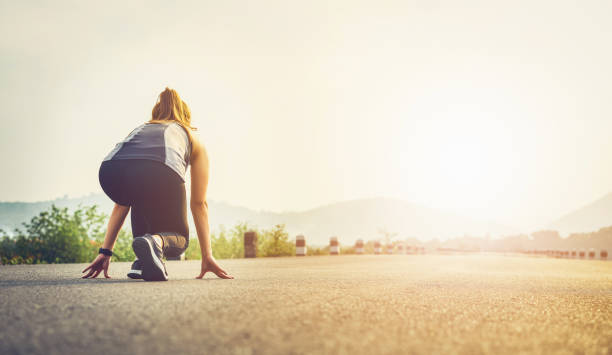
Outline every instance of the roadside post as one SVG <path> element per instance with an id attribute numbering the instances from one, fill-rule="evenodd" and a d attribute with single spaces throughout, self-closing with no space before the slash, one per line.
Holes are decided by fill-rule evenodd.
<path id="1" fill-rule="evenodd" d="M 374 253 L 377 254 L 377 255 L 382 253 L 381 243 L 379 241 L 375 241 L 374 244 Z"/>
<path id="2" fill-rule="evenodd" d="M 358 239 L 356 242 L 355 247 L 355 253 L 358 254 L 364 254 L 364 243 L 362 239 Z"/>
<path id="3" fill-rule="evenodd" d="M 256 252 L 257 236 L 255 232 L 254 231 L 244 232 L 244 257 L 247 258 L 255 258 L 256 256 Z"/>
<path id="4" fill-rule="evenodd" d="M 305 256 L 306 254 L 306 249 L 305 238 L 303 235 L 300 235 L 296 236 L 296 256 Z"/>
<path id="5" fill-rule="evenodd" d="M 393 254 L 394 249 L 392 244 L 387 244 L 386 247 L 386 254 Z"/>
<path id="6" fill-rule="evenodd" d="M 330 240 L 330 255 L 339 255 L 339 247 L 338 238 L 336 237 L 331 237 Z"/>
<path id="7" fill-rule="evenodd" d="M 591 248 L 590 247 L 588 255 L 590 259 L 594 259 L 596 255 L 595 249 Z"/>

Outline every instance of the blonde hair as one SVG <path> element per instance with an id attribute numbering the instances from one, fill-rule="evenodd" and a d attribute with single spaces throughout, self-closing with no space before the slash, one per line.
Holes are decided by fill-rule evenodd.
<path id="1" fill-rule="evenodd" d="M 164 123 L 175 122 L 181 125 L 186 132 L 189 138 L 190 144 L 194 141 L 190 132 L 197 129 L 191 125 L 191 113 L 188 106 L 180 97 L 176 90 L 166 87 L 164 91 L 159 94 L 157 101 L 152 110 L 152 116 L 148 123 Z"/>

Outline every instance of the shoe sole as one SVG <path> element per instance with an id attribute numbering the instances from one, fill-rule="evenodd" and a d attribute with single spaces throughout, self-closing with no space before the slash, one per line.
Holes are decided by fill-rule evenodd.
<path id="1" fill-rule="evenodd" d="M 142 270 L 138 270 L 132 269 L 127 275 L 129 278 L 134 279 L 142 279 Z"/>
<path id="2" fill-rule="evenodd" d="M 134 239 L 132 246 L 134 251 L 140 262 L 142 269 L 142 278 L 146 281 L 167 281 L 168 279 L 165 272 L 165 268 L 162 261 L 155 255 L 154 247 L 148 239 L 140 237 Z"/>

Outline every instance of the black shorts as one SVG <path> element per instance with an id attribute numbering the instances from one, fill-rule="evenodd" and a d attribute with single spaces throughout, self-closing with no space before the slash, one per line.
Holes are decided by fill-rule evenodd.
<path id="1" fill-rule="evenodd" d="M 164 247 L 164 254 L 171 256 L 179 255 L 187 248 L 189 236 L 189 229 L 187 221 L 186 195 L 185 184 L 178 174 L 163 163 L 151 160 L 137 159 L 118 160 L 105 161 L 100 165 L 99 176 L 100 184 L 105 193 L 117 204 L 131 207 L 131 217 L 132 233 L 134 237 L 149 233 L 162 235 L 167 242 Z"/>

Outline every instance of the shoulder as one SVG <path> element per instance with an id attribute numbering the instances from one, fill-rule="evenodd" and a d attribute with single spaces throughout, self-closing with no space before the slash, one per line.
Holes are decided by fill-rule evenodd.
<path id="1" fill-rule="evenodd" d="M 184 127 L 180 124 L 176 122 L 168 122 L 170 123 L 165 123 L 159 124 L 161 125 L 163 130 L 169 130 L 173 132 L 173 134 L 180 134 L 184 135 L 188 137 L 190 136 L 190 133 L 188 129 Z"/>
<path id="2" fill-rule="evenodd" d="M 203 158 L 208 161 L 208 155 L 205 147 L 202 141 L 197 132 L 191 131 L 190 133 L 191 137 L 192 147 L 192 152 L 191 156 L 192 160 L 194 159 L 198 159 Z"/>

